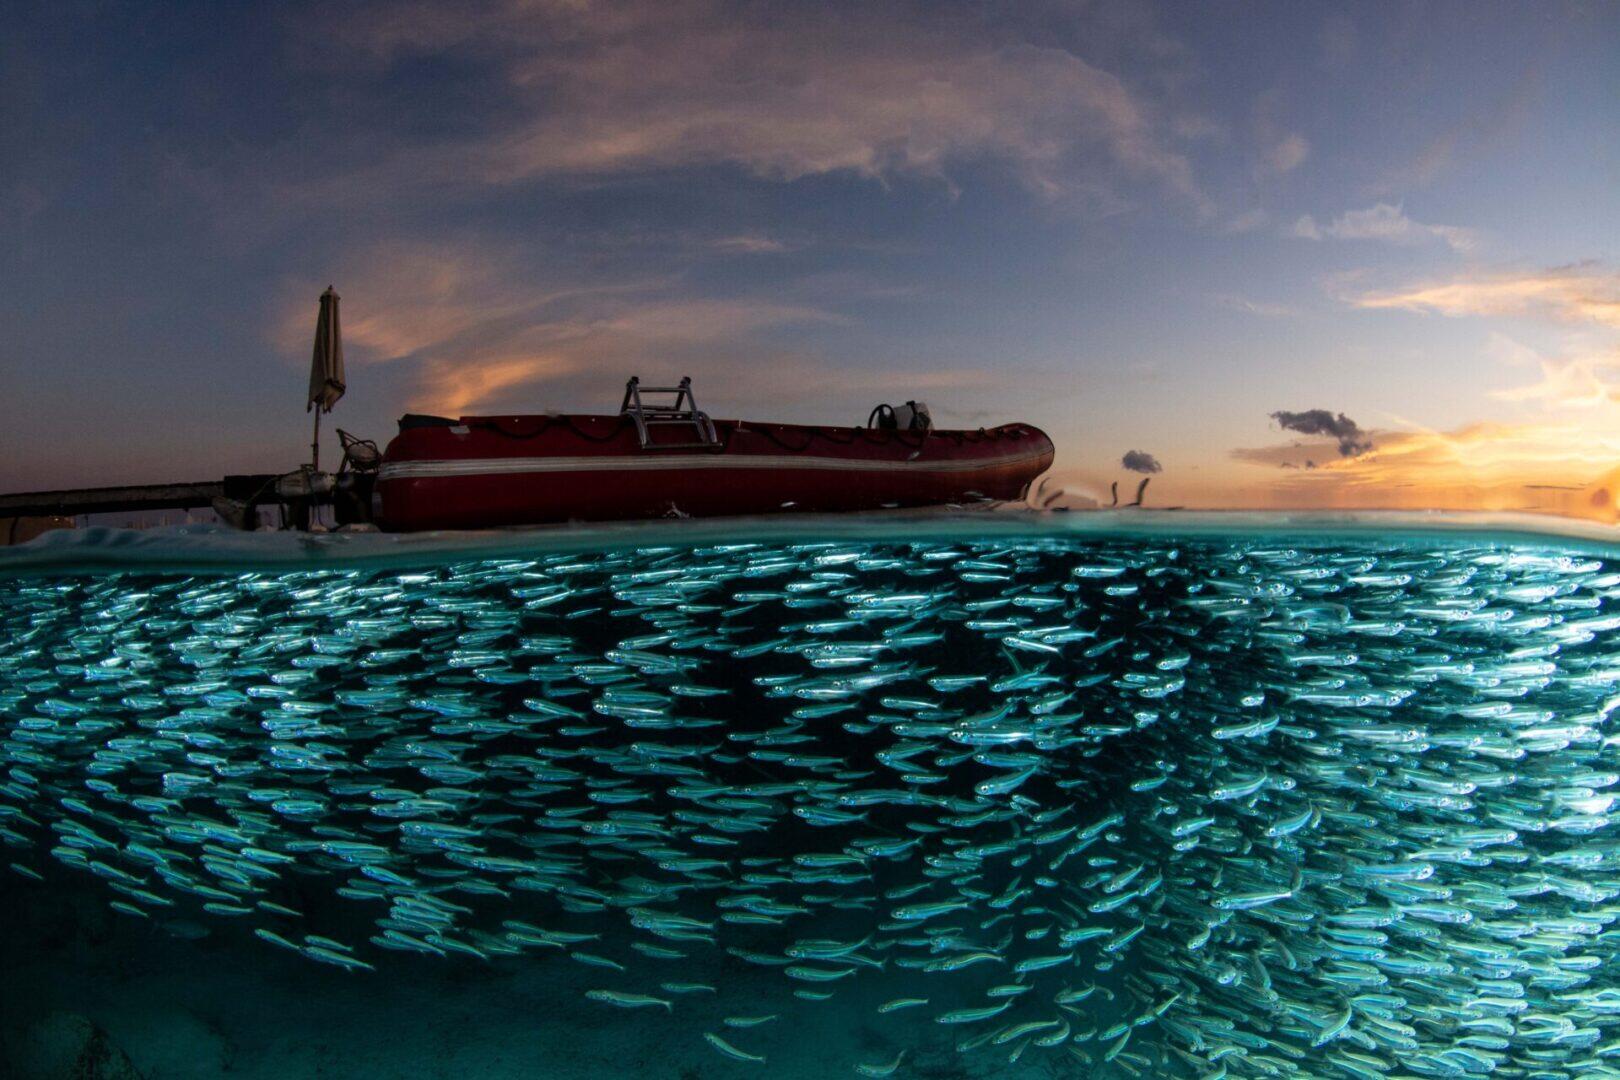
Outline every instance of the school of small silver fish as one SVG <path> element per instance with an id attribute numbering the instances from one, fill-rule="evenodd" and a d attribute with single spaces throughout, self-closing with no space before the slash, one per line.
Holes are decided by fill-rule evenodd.
<path id="1" fill-rule="evenodd" d="M 724 1022 L 693 1029 L 721 1058 L 764 1071 L 758 1033 L 865 986 L 892 1054 L 837 1065 L 860 1076 L 907 1076 L 925 1034 L 988 1069 L 1045 1061 L 1051 1076 L 1620 1077 L 1620 753 L 1609 717 L 1620 705 L 1620 575 L 1603 558 L 1485 541 L 1284 543 L 1275 538 L 1122 541 L 1033 538 L 977 542 L 746 544 L 476 560 L 422 569 L 323 569 L 194 576 L 118 573 L 0 579 L 0 836 L 11 873 L 39 882 L 67 867 L 100 878 L 112 909 L 134 920 L 202 919 L 365 978 L 383 963 L 577 962 L 591 970 L 589 1002 L 670 1016 L 729 986 L 680 981 L 689 957 L 748 972 L 752 989 Z M 331 909 L 358 911 L 368 933 L 346 937 Z"/>

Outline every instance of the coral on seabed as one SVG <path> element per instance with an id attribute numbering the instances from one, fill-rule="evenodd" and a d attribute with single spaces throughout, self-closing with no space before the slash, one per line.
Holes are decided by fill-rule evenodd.
<path id="1" fill-rule="evenodd" d="M 142 1080 L 141 1076 L 121 1049 L 111 1042 L 107 1034 L 85 1017 L 71 1012 L 55 1012 L 31 1024 L 9 1042 L 0 1063 L 6 1074 L 19 1080 Z"/>

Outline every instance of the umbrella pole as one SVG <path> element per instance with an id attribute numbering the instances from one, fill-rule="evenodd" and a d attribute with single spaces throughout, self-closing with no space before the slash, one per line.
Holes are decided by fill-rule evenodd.
<path id="1" fill-rule="evenodd" d="M 321 412 L 321 407 L 317 404 L 314 410 L 314 425 L 312 437 L 312 471 L 319 472 L 319 420 Z"/>

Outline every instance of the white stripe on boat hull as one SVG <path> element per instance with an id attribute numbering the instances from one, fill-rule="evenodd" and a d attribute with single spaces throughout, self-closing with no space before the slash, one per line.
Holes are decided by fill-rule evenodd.
<path id="1" fill-rule="evenodd" d="M 968 460 L 903 461 L 858 459 L 802 455 L 654 454 L 630 456 L 569 456 L 426 460 L 383 463 L 379 473 L 379 481 L 416 478 L 538 473 L 694 470 L 813 470 L 863 472 L 938 473 L 964 473 L 1039 459 L 1042 453 L 1018 453 Z"/>

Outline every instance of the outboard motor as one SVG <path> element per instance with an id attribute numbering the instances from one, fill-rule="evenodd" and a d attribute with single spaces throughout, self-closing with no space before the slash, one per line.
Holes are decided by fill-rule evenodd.
<path id="1" fill-rule="evenodd" d="M 931 415 L 925 403 L 914 401 L 907 401 L 903 406 L 893 407 L 886 403 L 876 406 L 868 416 L 867 427 L 885 430 L 903 430 L 915 432 L 927 432 L 933 428 Z"/>
<path id="2" fill-rule="evenodd" d="M 361 439 L 339 428 L 338 433 L 343 449 L 343 459 L 338 472 L 332 497 L 335 519 L 339 525 L 355 526 L 372 524 L 373 517 L 373 495 L 382 457 L 374 441 Z"/>
<path id="3" fill-rule="evenodd" d="M 898 429 L 925 433 L 933 428 L 931 415 L 925 403 L 914 401 L 908 401 L 893 411 Z"/>

